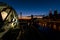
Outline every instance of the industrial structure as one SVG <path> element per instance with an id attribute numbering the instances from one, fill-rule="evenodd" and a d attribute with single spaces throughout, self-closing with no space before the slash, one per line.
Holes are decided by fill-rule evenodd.
<path id="1" fill-rule="evenodd" d="M 18 28 L 18 16 L 15 10 L 11 7 L 5 3 L 1 2 L 0 3 L 0 31 L 4 31 L 2 32 L 0 32 L 0 39 L 9 29 L 13 28 L 11 29 Z"/>

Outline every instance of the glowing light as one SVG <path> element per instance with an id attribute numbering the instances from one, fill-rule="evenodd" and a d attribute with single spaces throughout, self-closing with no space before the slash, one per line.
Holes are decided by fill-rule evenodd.
<path id="1" fill-rule="evenodd" d="M 8 13 L 4 11 L 2 12 L 1 13 L 3 21 L 4 20 L 8 14 L 6 14 Z"/>

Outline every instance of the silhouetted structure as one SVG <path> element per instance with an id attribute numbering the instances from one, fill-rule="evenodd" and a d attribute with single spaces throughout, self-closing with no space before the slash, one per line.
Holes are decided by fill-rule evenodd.
<path id="1" fill-rule="evenodd" d="M 6 32 L 8 32 L 9 30 L 11 30 L 11 29 L 17 29 L 18 28 L 18 25 L 19 23 L 18 23 L 18 16 L 15 10 L 12 7 L 5 3 L 2 2 L 0 2 L 0 38 L 2 38 L 2 40 L 4 39 L 2 38 L 5 35 Z M 0 39 L 1 40 L 1 39 Z M 5 40 L 5 39 L 4 40 Z"/>
<path id="2" fill-rule="evenodd" d="M 22 12 L 20 12 L 20 19 L 22 19 Z"/>
<path id="3" fill-rule="evenodd" d="M 31 15 L 31 19 L 33 19 L 33 15 Z"/>
<path id="4" fill-rule="evenodd" d="M 56 9 L 54 12 L 54 16 L 57 16 L 58 15 L 58 11 Z"/>
<path id="5" fill-rule="evenodd" d="M 50 20 L 52 17 L 52 9 L 51 11 L 50 9 L 49 14 Z"/>

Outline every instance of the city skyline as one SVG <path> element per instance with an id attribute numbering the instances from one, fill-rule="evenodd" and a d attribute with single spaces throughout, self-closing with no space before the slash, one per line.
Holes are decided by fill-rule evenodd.
<path id="1" fill-rule="evenodd" d="M 15 9 L 18 14 L 19 14 L 21 11 L 23 16 L 32 15 L 30 14 L 35 15 L 48 15 L 50 8 L 53 12 L 56 8 L 57 9 L 59 13 L 60 11 L 60 7 L 59 3 L 60 5 L 60 0 L 0 0 L 0 2 L 4 2 L 11 6 Z"/>

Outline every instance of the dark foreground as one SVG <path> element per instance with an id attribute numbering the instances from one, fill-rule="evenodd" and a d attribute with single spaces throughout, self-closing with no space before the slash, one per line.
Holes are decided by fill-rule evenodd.
<path id="1" fill-rule="evenodd" d="M 21 25 L 19 29 L 11 29 L 0 39 L 5 40 L 58 40 L 59 39 L 60 40 L 60 32 L 49 28 L 44 28 L 38 25 L 39 24 L 34 24 L 29 26 L 26 25 L 22 26 Z"/>

